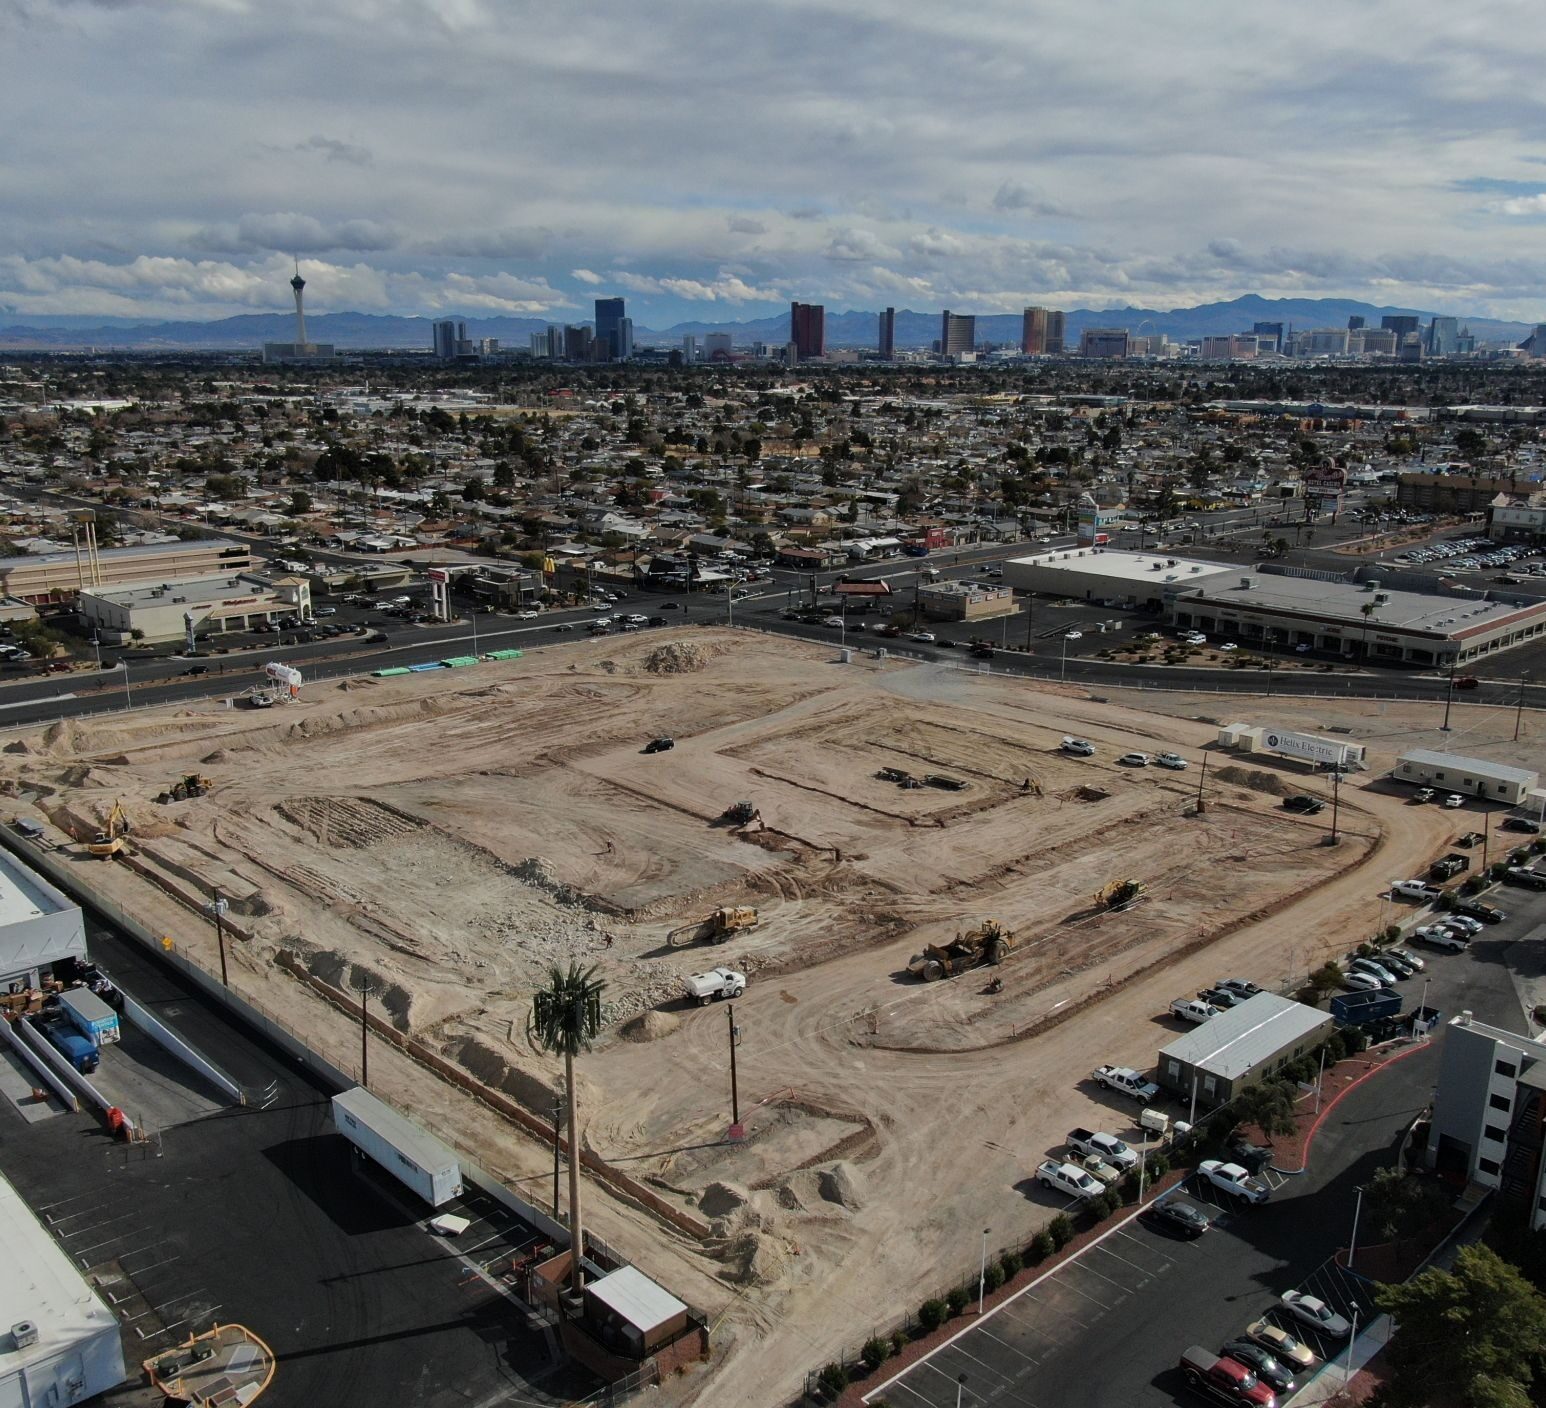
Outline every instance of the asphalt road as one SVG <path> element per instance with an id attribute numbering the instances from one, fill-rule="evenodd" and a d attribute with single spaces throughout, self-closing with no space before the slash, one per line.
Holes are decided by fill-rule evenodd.
<path id="1" fill-rule="evenodd" d="M 285 1408 L 313 1408 L 319 1404 L 399 1404 L 425 1408 L 562 1403 L 595 1385 L 570 1369 L 548 1376 L 552 1361 L 544 1335 L 527 1328 L 524 1314 L 457 1256 L 475 1233 L 452 1245 L 425 1232 L 411 1209 L 355 1171 L 351 1149 L 330 1123 L 329 1092 L 134 944 L 93 923 L 88 934 L 91 953 L 123 986 L 241 1083 L 256 1090 L 278 1083 L 268 1108 L 230 1109 L 164 1129 L 152 1149 L 130 1151 L 109 1139 L 94 1116 L 61 1114 L 27 1125 L 8 1101 L 0 1100 L 0 1167 L 34 1209 L 47 1210 L 62 1246 L 83 1266 L 118 1260 L 144 1296 L 150 1315 L 126 1325 L 126 1359 L 135 1374 L 140 1360 L 215 1320 L 245 1323 L 275 1349 L 280 1367 L 264 1401 Z M 515 1229 L 478 1227 L 479 1264 L 508 1247 Z M 157 1317 L 174 1328 L 141 1341 L 138 1331 L 157 1326 Z"/>
<path id="2" fill-rule="evenodd" d="M 1437 1075 L 1438 1039 L 1348 1093 L 1328 1116 L 1313 1144 L 1308 1172 L 1292 1177 L 1273 1176 L 1275 1193 L 1265 1206 L 1225 1210 L 1220 1197 L 1194 1179 L 1175 1194 L 1215 1217 L 1214 1228 L 1195 1243 L 1176 1240 L 1137 1220 L 997 1311 L 896 1381 L 875 1389 L 897 1408 L 953 1408 L 959 1387 L 963 1404 L 1011 1404 L 1028 1408 L 1096 1408 L 1197 1403 L 1175 1369 L 1181 1352 L 1194 1343 L 1214 1351 L 1264 1313 L 1316 1348 L 1318 1337 L 1273 1309 L 1282 1291 L 1297 1288 L 1319 1295 L 1349 1317 L 1353 1306 L 1368 1321 L 1368 1289 L 1329 1262 L 1352 1238 L 1357 1189 L 1379 1169 L 1393 1165 L 1405 1130 L 1429 1102 Z M 1518 967 L 1540 968 L 1539 951 L 1546 943 L 1546 896 L 1498 887 L 1486 898 L 1509 912 L 1509 920 L 1487 929 L 1463 955 L 1443 955 L 1420 949 L 1428 968 L 1400 985 L 1410 1009 L 1421 1001 L 1426 977 L 1428 1001 L 1448 1017 L 1468 1009 L 1479 1019 L 1519 1032 L 1526 1026 L 1509 972 Z M 1125 1130 L 1132 1111 L 1114 1108 L 1110 1129 Z M 1323 1340 L 1318 1349 L 1334 1355 L 1337 1343 Z"/>

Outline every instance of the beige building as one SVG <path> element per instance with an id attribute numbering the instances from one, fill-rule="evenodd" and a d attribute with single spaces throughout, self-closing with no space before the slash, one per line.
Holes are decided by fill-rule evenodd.
<path id="1" fill-rule="evenodd" d="M 132 639 L 153 643 L 185 639 L 190 623 L 196 637 L 250 629 L 255 623 L 273 621 L 289 616 L 311 617 L 310 585 L 301 576 L 270 579 L 253 574 L 239 573 L 150 586 L 86 590 L 79 596 L 82 617 L 103 639 L 119 643 Z"/>
<path id="2" fill-rule="evenodd" d="M 974 621 L 1014 613 L 1015 607 L 1012 590 L 1008 587 L 950 580 L 920 585 L 918 593 L 919 605 L 922 614 L 930 619 Z"/>
<path id="3" fill-rule="evenodd" d="M 249 545 L 220 538 L 99 550 L 93 557 L 83 548 L 79 553 L 71 551 L 0 560 L 0 593 L 34 604 L 68 600 L 81 590 L 113 588 L 143 583 L 161 583 L 222 573 L 239 573 L 252 569 L 253 559 Z"/>

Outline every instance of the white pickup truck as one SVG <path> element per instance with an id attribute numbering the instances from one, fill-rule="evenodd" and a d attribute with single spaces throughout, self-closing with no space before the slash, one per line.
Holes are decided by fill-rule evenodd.
<path id="1" fill-rule="evenodd" d="M 740 996 L 746 990 L 747 980 L 743 973 L 721 967 L 703 973 L 690 975 L 684 979 L 685 995 L 704 1006 L 716 999 L 732 999 Z"/>
<path id="2" fill-rule="evenodd" d="M 1081 1154 L 1094 1155 L 1124 1171 L 1135 1167 L 1139 1156 L 1123 1141 L 1113 1134 L 1077 1127 L 1070 1131 L 1067 1141 L 1069 1146 Z"/>
<path id="3" fill-rule="evenodd" d="M 1145 1080 L 1137 1071 L 1130 1068 L 1102 1065 L 1092 1073 L 1092 1077 L 1099 1085 L 1142 1101 L 1146 1105 L 1152 1103 L 1160 1094 L 1159 1088 L 1152 1082 Z"/>
<path id="4" fill-rule="evenodd" d="M 1035 1175 L 1037 1183 L 1046 1188 L 1062 1192 L 1074 1198 L 1085 1199 L 1093 1198 L 1104 1191 L 1103 1185 L 1095 1178 L 1077 1165 L 1053 1159 L 1044 1162 L 1038 1166 Z"/>

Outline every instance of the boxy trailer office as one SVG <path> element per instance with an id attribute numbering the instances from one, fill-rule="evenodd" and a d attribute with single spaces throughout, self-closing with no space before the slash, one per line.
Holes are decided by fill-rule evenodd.
<path id="1" fill-rule="evenodd" d="M 459 1161 L 449 1148 L 360 1086 L 332 1097 L 332 1113 L 337 1130 L 359 1151 L 433 1207 L 439 1208 L 464 1192 Z"/>

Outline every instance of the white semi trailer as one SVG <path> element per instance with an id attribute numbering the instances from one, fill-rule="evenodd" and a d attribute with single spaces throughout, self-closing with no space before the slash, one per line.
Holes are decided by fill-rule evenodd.
<path id="1" fill-rule="evenodd" d="M 463 1193 L 463 1183 L 458 1160 L 449 1148 L 361 1087 L 355 1087 L 332 1098 L 332 1113 L 337 1129 L 355 1148 L 412 1190 L 432 1207 L 440 1207 Z"/>

